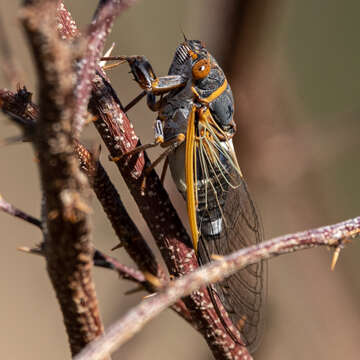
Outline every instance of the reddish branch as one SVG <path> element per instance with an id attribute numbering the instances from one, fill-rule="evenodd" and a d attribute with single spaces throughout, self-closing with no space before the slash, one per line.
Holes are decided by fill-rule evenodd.
<path id="1" fill-rule="evenodd" d="M 125 316 L 109 327 L 106 334 L 87 346 L 74 360 L 92 360 L 101 359 L 104 354 L 112 352 L 128 340 L 148 322 L 178 299 L 195 291 L 206 284 L 219 281 L 251 264 L 287 253 L 319 246 L 326 246 L 336 248 L 342 247 L 344 243 L 360 233 L 360 217 L 340 223 L 303 232 L 279 237 L 248 248 L 243 249 L 199 269 L 181 278 L 176 280 L 156 296 L 144 301 L 128 312 Z M 238 352 L 238 358 L 245 358 L 244 354 Z"/>

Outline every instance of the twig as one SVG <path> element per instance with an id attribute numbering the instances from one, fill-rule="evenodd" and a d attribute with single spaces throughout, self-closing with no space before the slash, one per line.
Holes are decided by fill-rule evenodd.
<path id="1" fill-rule="evenodd" d="M 94 258 L 94 264 L 99 267 L 103 267 L 109 269 L 115 270 L 121 278 L 135 282 L 141 284 L 144 288 L 146 285 L 146 278 L 142 272 L 120 263 L 118 260 L 99 251 L 100 250 L 95 250 L 93 260 Z"/>
<path id="2" fill-rule="evenodd" d="M 6 201 L 0 194 L 0 210 L 4 211 L 10 215 L 17 217 L 38 227 L 41 229 L 42 225 L 40 220 L 35 218 L 32 216 L 20 210 L 11 204 Z"/>
<path id="3" fill-rule="evenodd" d="M 61 37 L 64 39 L 72 40 L 74 36 L 78 36 L 79 32 L 70 14 L 62 3 L 58 8 L 58 27 L 57 29 Z M 115 118 L 121 122 L 122 111 L 118 112 L 117 109 L 121 110 L 121 105 L 114 91 L 109 84 L 110 97 L 104 98 L 109 102 L 104 106 L 109 106 L 110 111 L 112 110 L 112 106 L 115 105 Z M 199 324 L 195 325 L 191 315 L 182 300 L 179 300 L 178 303 L 173 306 L 173 309 L 187 321 L 191 323 L 197 328 L 201 327 Z M 136 136 L 129 131 L 124 134 L 124 139 L 130 141 L 135 144 L 137 140 Z M 96 93 L 96 87 L 94 81 L 92 84 L 92 98 Z M 98 69 L 98 75 L 102 74 L 101 77 L 105 81 L 106 76 L 101 69 Z M 115 140 L 114 148 L 117 152 L 117 146 L 116 142 L 121 138 L 116 137 L 112 140 Z M 109 142 L 111 143 L 111 137 L 107 135 L 107 147 Z M 124 4 L 130 5 L 133 0 L 129 0 L 127 3 L 125 0 Z M 97 94 L 97 98 L 102 97 L 102 93 L 101 92 Z M 105 11 L 102 16 L 107 16 Z M 199 303 L 203 300 L 199 297 Z M 177 217 L 178 224 L 181 224 Z M 155 223 L 154 221 L 154 226 L 158 226 Z M 104 133 L 108 130 L 104 129 Z M 180 229 L 183 229 L 182 224 Z M 171 251 L 174 251 L 173 246 Z M 108 7 L 107 9 L 112 9 Z"/>
<path id="4" fill-rule="evenodd" d="M 143 301 L 139 305 L 128 312 L 125 316 L 109 327 L 105 335 L 88 345 L 74 360 L 92 360 L 101 359 L 104 353 L 112 352 L 128 340 L 148 322 L 178 299 L 191 293 L 202 286 L 219 281 L 251 264 L 273 257 L 300 250 L 321 246 L 337 247 L 348 239 L 360 234 L 360 217 L 333 225 L 279 237 L 273 239 L 254 246 L 243 249 L 199 269 L 194 272 L 176 280 L 157 295 Z"/>
<path id="5" fill-rule="evenodd" d="M 95 250 L 93 254 L 93 261 L 95 266 L 115 271 L 122 279 L 129 280 L 138 284 L 140 284 L 142 289 L 144 288 L 146 280 L 142 272 L 120 263 L 116 259 L 105 254 L 98 250 Z M 35 247 L 31 247 L 21 246 L 17 250 L 30 254 L 38 255 L 44 257 L 45 255 L 44 248 L 44 244 L 42 243 Z"/>

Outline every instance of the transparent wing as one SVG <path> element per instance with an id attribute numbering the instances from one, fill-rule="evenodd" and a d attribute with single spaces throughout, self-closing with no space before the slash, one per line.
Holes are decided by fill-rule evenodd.
<path id="1" fill-rule="evenodd" d="M 198 254 L 201 265 L 211 261 L 211 254 L 226 255 L 245 247 L 258 243 L 262 241 L 262 229 L 255 208 L 236 160 L 232 145 L 231 140 L 220 139 L 218 131 L 206 121 L 198 121 L 198 133 L 203 135 L 198 137 L 197 150 L 197 222 L 200 234 Z M 250 350 L 254 350 L 259 341 L 263 319 L 263 294 L 264 288 L 263 263 L 258 263 L 249 266 L 210 288 L 212 296 L 218 296 L 234 323 L 239 329 Z"/>

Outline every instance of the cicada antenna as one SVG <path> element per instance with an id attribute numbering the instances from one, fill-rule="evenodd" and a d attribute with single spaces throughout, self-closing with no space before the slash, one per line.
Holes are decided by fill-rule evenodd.
<path id="1" fill-rule="evenodd" d="M 179 24 L 180 30 L 183 36 L 185 42 L 189 40 L 188 39 L 185 34 L 182 26 L 180 22 Z"/>

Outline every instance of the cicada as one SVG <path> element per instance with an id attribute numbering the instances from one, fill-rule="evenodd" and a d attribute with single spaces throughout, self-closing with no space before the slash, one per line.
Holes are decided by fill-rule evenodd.
<path id="1" fill-rule="evenodd" d="M 233 118 L 234 110 L 234 102 L 232 92 L 222 69 L 200 40 L 185 40 L 177 48 L 167 76 L 157 77 L 147 59 L 141 56 L 125 57 L 119 58 L 128 62 L 135 79 L 144 91 L 142 95 L 146 95 L 148 108 L 157 113 L 154 127 L 155 131 L 155 143 L 138 147 L 137 151 L 159 144 L 167 150 L 151 165 L 151 169 L 165 157 L 177 188 L 186 200 L 193 245 L 200 264 L 205 264 L 211 261 L 213 255 L 226 255 L 239 249 L 262 241 L 262 229 L 252 200 L 237 160 L 232 141 L 236 128 Z M 259 262 L 250 266 L 209 288 L 212 298 L 218 297 L 226 309 L 233 323 L 237 326 L 250 349 L 258 343 L 261 323 L 264 281 L 263 276 L 263 263 Z"/>

